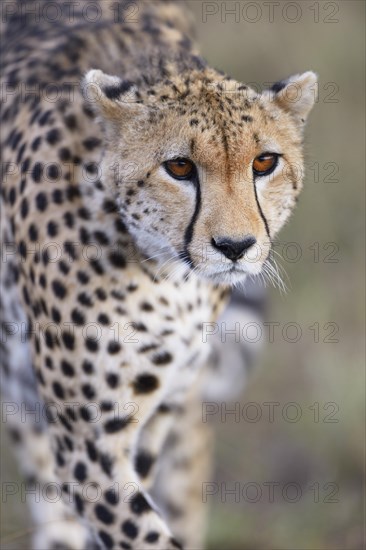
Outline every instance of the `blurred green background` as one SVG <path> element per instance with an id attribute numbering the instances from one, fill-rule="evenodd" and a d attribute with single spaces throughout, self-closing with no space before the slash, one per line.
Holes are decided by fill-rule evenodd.
<path id="1" fill-rule="evenodd" d="M 286 258 L 280 262 L 288 274 L 290 290 L 285 296 L 273 289 L 268 320 L 280 323 L 273 343 L 267 343 L 263 359 L 255 370 L 241 399 L 242 419 L 237 423 L 231 414 L 225 423 L 216 421 L 217 439 L 216 478 L 230 489 L 239 481 L 242 493 L 239 503 L 229 494 L 225 503 L 223 490 L 207 500 L 213 504 L 209 537 L 211 550 L 301 550 L 349 550 L 364 548 L 364 444 L 365 440 L 364 291 L 365 136 L 364 132 L 365 68 L 365 2 L 344 0 L 339 2 L 276 2 L 270 19 L 269 5 L 264 2 L 209 2 L 190 2 L 199 24 L 198 34 L 203 53 L 211 64 L 242 82 L 264 84 L 310 69 L 319 74 L 319 100 L 310 117 L 306 133 L 305 145 L 307 170 L 304 189 L 294 216 L 278 238 L 285 243 L 298 243 L 287 248 L 288 255 L 299 260 L 293 262 Z M 291 321 L 301 327 L 302 335 L 297 343 L 286 342 L 281 330 Z M 276 402 L 273 422 L 269 422 L 268 406 L 264 402 Z M 274 501 L 270 502 L 266 482 L 274 482 Z M 250 423 L 247 416 L 255 417 L 256 410 L 262 412 L 262 420 Z M 314 341 L 314 324 L 319 322 L 319 344 Z M 240 4 L 239 16 L 224 14 Z M 301 495 L 297 502 L 286 502 L 295 496 L 300 485 Z M 243 408 L 247 402 L 257 402 L 257 408 Z M 302 416 L 294 423 L 285 419 L 297 414 Z M 319 423 L 314 412 L 319 406 Z M 289 339 L 296 339 L 290 328 Z M 278 245 L 278 252 L 287 250 Z M 329 500 L 332 490 L 338 491 Z M 338 334 L 330 335 L 338 327 Z M 293 401 L 296 406 L 286 408 Z M 329 338 L 339 342 L 328 343 Z"/>
<path id="2" fill-rule="evenodd" d="M 224 500 L 223 490 L 208 499 L 211 509 L 209 550 L 359 550 L 364 548 L 364 445 L 365 441 L 364 292 L 365 137 L 364 132 L 365 66 L 365 4 L 362 0 L 275 2 L 235 2 L 202 2 L 198 0 L 189 2 L 196 18 L 202 53 L 211 64 L 243 82 L 265 84 L 310 69 L 320 74 L 319 100 L 309 120 L 306 135 L 306 157 L 307 171 L 304 190 L 294 217 L 280 235 L 282 243 L 296 242 L 296 248 L 288 248 L 288 253 L 299 253 L 298 261 L 284 259 L 281 263 L 288 275 L 290 290 L 285 296 L 272 289 L 268 320 L 280 323 L 273 343 L 267 343 L 260 365 L 255 370 L 240 400 L 242 408 L 249 402 L 255 402 L 263 417 L 255 423 L 244 417 L 238 422 L 230 415 L 226 422 L 216 421 L 217 444 L 215 474 L 216 482 L 230 489 L 238 482 L 242 493 L 238 503 L 231 494 Z M 28 547 L 28 536 L 21 534 L 28 526 L 26 507 L 14 499 L 2 505 L 3 550 Z M 2 480 L 13 480 L 19 477 L 9 447 L 7 437 L 2 435 Z M 282 333 L 283 326 L 292 322 L 301 327 L 302 335 L 297 343 L 287 342 Z M 268 402 L 276 403 L 273 422 L 269 422 Z M 225 14 L 239 3 L 238 16 Z M 274 483 L 274 498 L 270 500 L 268 483 Z M 319 328 L 319 343 L 314 338 L 315 322 Z M 255 409 L 242 409 L 253 417 Z M 290 421 L 296 414 L 300 415 L 297 422 Z"/>

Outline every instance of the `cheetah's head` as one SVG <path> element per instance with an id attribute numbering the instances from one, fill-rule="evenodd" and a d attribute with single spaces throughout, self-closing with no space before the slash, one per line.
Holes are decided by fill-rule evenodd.
<path id="1" fill-rule="evenodd" d="M 141 251 L 161 264 L 189 267 L 199 275 L 216 283 L 233 284 L 248 276 L 260 273 L 269 255 L 272 240 L 289 216 L 302 186 L 303 172 L 302 140 L 304 123 L 316 99 L 316 75 L 311 71 L 280 82 L 261 94 L 212 70 L 206 69 L 171 79 L 152 87 L 141 87 L 95 70 L 88 72 L 84 82 L 84 94 L 97 112 L 105 130 L 105 151 L 102 168 L 104 182 L 114 194 L 124 221 Z"/>

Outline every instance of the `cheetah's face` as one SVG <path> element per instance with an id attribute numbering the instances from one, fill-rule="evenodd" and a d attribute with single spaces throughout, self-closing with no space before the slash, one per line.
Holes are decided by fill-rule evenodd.
<path id="1" fill-rule="evenodd" d="M 191 80 L 178 79 L 142 93 L 132 85 L 98 71 L 90 71 L 86 77 L 87 97 L 91 97 L 104 122 L 106 147 L 103 164 L 103 178 L 115 195 L 124 220 L 139 247 L 146 255 L 171 268 L 188 265 L 199 275 L 218 283 L 233 284 L 249 274 L 259 274 L 268 257 L 272 240 L 289 216 L 302 185 L 303 168 L 302 137 L 304 122 L 314 103 L 316 76 L 310 72 L 292 78 L 259 95 L 234 81 L 215 75 L 215 79 L 209 78 L 207 71 L 190 76 Z"/>

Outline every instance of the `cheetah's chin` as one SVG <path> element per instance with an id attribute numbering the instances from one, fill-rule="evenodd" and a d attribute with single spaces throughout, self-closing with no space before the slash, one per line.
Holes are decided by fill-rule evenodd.
<path id="1" fill-rule="evenodd" d="M 202 274 L 202 278 L 207 279 L 216 284 L 228 286 L 235 286 L 240 283 L 244 283 L 250 274 L 242 269 L 235 266 L 222 271 L 210 272 Z"/>

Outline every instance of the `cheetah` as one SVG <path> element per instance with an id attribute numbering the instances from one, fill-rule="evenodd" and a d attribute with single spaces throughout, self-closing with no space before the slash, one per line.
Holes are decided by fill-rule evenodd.
<path id="1" fill-rule="evenodd" d="M 4 37 L 2 95 L 1 306 L 2 316 L 1 359 L 6 421 L 27 485 L 52 495 L 32 503 L 35 549 L 87 549 L 163 550 L 203 548 L 206 519 L 200 484 L 209 474 L 213 436 L 201 416 L 201 402 L 215 376 L 218 362 L 224 366 L 214 391 L 224 386 L 235 361 L 226 357 L 225 347 L 203 340 L 203 329 L 230 312 L 231 296 L 246 289 L 266 268 L 273 240 L 292 212 L 303 184 L 303 127 L 316 99 L 316 75 L 310 71 L 287 78 L 261 93 L 208 66 L 196 47 L 193 21 L 183 2 L 166 0 L 94 0 L 91 14 L 87 0 L 68 2 L 68 11 L 55 19 L 47 15 L 47 0 L 38 1 L 6 2 Z M 235 370 L 234 386 L 239 384 L 239 370 Z"/>

